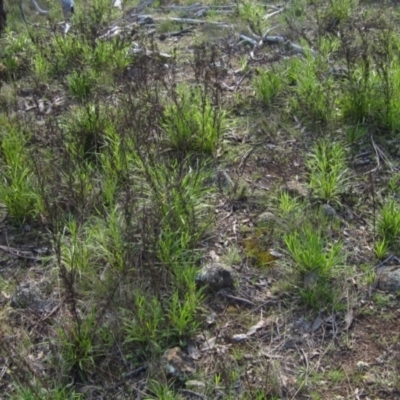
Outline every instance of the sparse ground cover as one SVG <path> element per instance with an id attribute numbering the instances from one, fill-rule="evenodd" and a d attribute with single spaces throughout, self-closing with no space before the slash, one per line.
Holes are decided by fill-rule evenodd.
<path id="1" fill-rule="evenodd" d="M 400 55 L 399 9 L 396 2 L 294 0 L 290 3 L 247 1 L 125 2 L 123 10 L 112 9 L 108 0 L 79 1 L 67 36 L 59 23 L 61 12 L 45 0 L 51 11 L 47 19 L 36 17 L 26 1 L 25 10 L 29 24 L 24 24 L 17 5 L 8 1 L 8 28 L 0 38 L 0 398 L 8 399 L 400 399 L 399 362 L 399 320 L 400 146 Z M 207 264 L 223 273 L 216 285 L 203 280 Z"/>

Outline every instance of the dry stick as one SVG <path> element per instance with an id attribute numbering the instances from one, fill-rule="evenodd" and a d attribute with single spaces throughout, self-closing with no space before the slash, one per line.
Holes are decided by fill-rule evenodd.
<path id="1" fill-rule="evenodd" d="M 276 43 L 284 45 L 285 47 L 286 48 L 295 52 L 298 53 L 305 55 L 307 52 L 302 46 L 294 44 L 294 43 L 289 40 L 288 40 L 282 36 L 264 36 L 262 39 L 264 44 L 265 43 Z M 314 57 L 317 53 L 314 50 L 310 49 L 309 50 Z"/>
<path id="2" fill-rule="evenodd" d="M 283 11 L 286 7 L 287 6 L 283 6 L 282 8 L 270 13 L 265 15 L 263 18 L 265 20 L 266 20 L 276 15 L 277 15 Z"/>
<path id="3" fill-rule="evenodd" d="M 342 367 L 342 369 L 344 372 L 346 376 L 347 381 L 350 388 L 350 393 L 354 393 L 354 390 L 351 384 L 351 382 L 347 373 L 346 369 Z M 351 396 L 350 394 L 348 398 L 351 398 Z"/>
<path id="4" fill-rule="evenodd" d="M 247 161 L 251 155 L 261 143 L 256 143 L 249 151 L 248 150 L 244 156 L 243 156 L 238 168 L 241 174 L 242 173 L 246 165 Z"/>
<path id="5" fill-rule="evenodd" d="M 264 38 L 268 36 L 268 32 L 269 33 L 277 27 L 272 27 L 268 29 L 261 38 L 254 46 L 250 54 L 251 59 L 255 60 L 256 61 L 261 61 L 262 58 L 257 59 L 254 54 L 255 51 L 263 46 L 264 42 Z M 260 37 L 253 32 L 252 33 L 258 38 Z"/>
<path id="6" fill-rule="evenodd" d="M 240 302 L 252 307 L 256 307 L 256 304 L 252 302 L 249 300 L 239 297 L 234 296 L 227 293 L 223 290 L 220 290 L 218 293 L 226 298 Z"/>
<path id="7" fill-rule="evenodd" d="M 269 36 L 267 35 L 260 39 L 263 44 L 268 43 L 272 43 L 284 45 L 287 49 L 295 52 L 296 53 L 305 54 L 308 52 L 303 47 L 293 43 L 289 40 L 282 36 Z M 242 41 L 247 42 L 255 46 L 259 46 L 260 42 L 243 34 L 238 35 Z M 317 53 L 314 50 L 310 49 L 308 50 L 314 57 Z"/>
<path id="8" fill-rule="evenodd" d="M 215 5 L 215 6 L 212 5 L 206 6 L 200 3 L 198 3 L 188 6 L 179 6 L 175 5 L 162 7 L 159 8 L 163 10 L 182 11 L 196 11 L 200 9 L 225 10 L 228 10 L 236 7 L 236 5 L 235 4 L 229 5 L 223 5 L 219 6 Z"/>
<path id="9" fill-rule="evenodd" d="M 1 250 L 10 254 L 16 257 L 20 258 L 29 259 L 33 260 L 38 261 L 42 260 L 42 258 L 33 256 L 30 256 L 27 254 L 32 252 L 30 251 L 19 250 L 19 249 L 7 246 L 0 245 L 0 250 Z"/>
<path id="10" fill-rule="evenodd" d="M 294 400 L 296 399 L 298 394 L 306 383 L 308 378 L 308 371 L 306 371 L 306 376 L 304 380 L 302 382 L 292 398 L 289 400 Z M 329 350 L 329 345 L 328 345 L 322 354 L 317 362 L 317 367 L 311 368 L 314 369 L 316 371 L 318 368 L 322 359 L 327 353 Z M 335 341 L 333 340 L 329 343 L 331 344 Z"/>
<path id="11" fill-rule="evenodd" d="M 247 36 L 243 34 L 240 34 L 239 37 L 243 41 L 238 44 L 242 44 L 243 42 L 247 42 L 253 45 L 253 46 L 257 46 L 258 43 L 257 40 L 254 39 Z"/>
<path id="12" fill-rule="evenodd" d="M 41 318 L 40 322 L 44 322 L 45 321 L 49 318 L 59 310 L 63 304 L 65 300 L 64 298 L 60 303 L 55 306 L 50 312 Z"/>
<path id="13" fill-rule="evenodd" d="M 187 33 L 191 33 L 194 29 L 194 27 L 187 27 L 187 28 L 177 31 L 162 33 L 159 35 L 159 39 L 162 40 L 164 40 L 171 37 L 177 37 L 183 35 Z"/>
<path id="14" fill-rule="evenodd" d="M 234 28 L 234 25 L 230 24 L 225 24 L 220 22 L 214 21 L 209 21 L 196 19 L 184 18 L 177 18 L 171 17 L 173 18 L 158 18 L 154 19 L 154 22 L 174 22 L 190 24 L 199 25 L 211 25 L 223 28 Z"/>
<path id="15" fill-rule="evenodd" d="M 249 75 L 251 71 L 249 71 L 245 73 L 239 80 L 236 84 L 233 91 L 236 92 L 238 89 L 240 85 L 243 81 L 245 77 Z"/>
<path id="16" fill-rule="evenodd" d="M 149 56 L 156 55 L 164 58 L 168 58 L 167 59 L 172 57 L 172 55 L 165 53 L 157 51 L 153 51 L 145 49 L 138 47 L 135 48 L 130 50 L 132 54 L 146 54 L 144 55 L 151 57 Z"/>
<path id="17" fill-rule="evenodd" d="M 380 159 L 381 157 L 382 161 L 386 163 L 390 169 L 391 172 L 393 172 L 393 166 L 389 159 L 383 151 L 375 142 L 372 135 L 371 136 L 371 140 L 373 147 L 375 151 L 377 162 L 377 167 L 374 169 L 379 169 L 380 167 Z M 371 172 L 375 170 L 370 171 Z"/>

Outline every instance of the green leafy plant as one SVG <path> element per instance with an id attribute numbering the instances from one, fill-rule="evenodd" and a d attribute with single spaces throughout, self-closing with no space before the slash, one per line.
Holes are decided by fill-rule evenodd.
<path id="1" fill-rule="evenodd" d="M 374 246 L 374 252 L 377 258 L 380 260 L 384 259 L 385 255 L 386 256 L 388 249 L 388 245 L 385 240 L 386 239 L 381 239 L 376 242 Z"/>
<path id="2" fill-rule="evenodd" d="M 346 21 L 350 17 L 352 10 L 358 5 L 358 0 L 339 0 L 337 1 L 333 0 L 329 0 L 329 9 L 327 13 L 330 17 L 335 19 L 338 23 L 342 23 Z"/>
<path id="3" fill-rule="evenodd" d="M 81 274 L 91 269 L 91 262 L 90 257 L 91 253 L 87 242 L 82 235 L 82 230 L 74 219 L 69 219 L 71 220 L 66 222 L 65 229 L 68 234 L 65 238 L 62 247 L 61 259 L 65 268 L 73 273 Z"/>
<path id="4" fill-rule="evenodd" d="M 257 34 L 261 36 L 266 32 L 264 32 L 268 26 L 263 18 L 265 14 L 265 10 L 261 5 L 256 3 L 252 1 L 245 0 L 241 0 L 237 2 L 238 9 L 238 13 L 239 17 L 250 25 L 253 31 Z"/>
<path id="5" fill-rule="evenodd" d="M 253 86 L 258 96 L 263 103 L 267 106 L 269 106 L 277 95 L 280 93 L 284 86 L 284 78 L 276 72 L 271 70 L 267 71 L 264 71 L 260 69 L 257 76 L 253 79 Z"/>
<path id="6" fill-rule="evenodd" d="M 332 370 L 327 372 L 327 376 L 330 382 L 335 385 L 342 383 L 346 381 L 346 376 L 345 372 L 341 369 L 334 369 Z"/>
<path id="7" fill-rule="evenodd" d="M 35 387 L 34 389 L 18 387 L 18 385 L 12 397 L 13 400 L 35 400 L 39 398 L 39 397 L 44 400 L 80 400 L 83 398 L 81 394 L 62 388 L 57 388 L 49 390 L 46 390 L 46 388 Z"/>
<path id="8" fill-rule="evenodd" d="M 383 241 L 387 247 L 393 246 L 398 240 L 400 232 L 400 207 L 398 203 L 393 199 L 388 199 L 382 207 L 378 221 L 378 231 L 381 236 Z"/>
<path id="9" fill-rule="evenodd" d="M 347 142 L 351 145 L 353 145 L 364 139 L 367 135 L 368 134 L 368 130 L 365 126 L 357 124 L 356 125 L 352 125 L 347 128 L 346 129 L 346 134 Z"/>
<path id="10" fill-rule="evenodd" d="M 225 112 L 212 104 L 205 93 L 198 88 L 191 90 L 180 86 L 177 91 L 175 99 L 173 103 L 166 106 L 164 113 L 164 121 L 162 125 L 169 141 L 173 149 L 186 154 L 192 152 L 200 152 L 212 155 L 217 149 L 221 135 L 226 128 L 227 121 Z"/>
<path id="11" fill-rule="evenodd" d="M 400 187 L 400 175 L 399 173 L 395 173 L 391 175 L 389 180 L 388 183 L 388 189 L 390 193 L 390 194 L 395 196 L 399 193 Z"/>
<path id="12" fill-rule="evenodd" d="M 347 191 L 350 175 L 346 163 L 346 155 L 341 143 L 329 142 L 325 140 L 319 140 L 314 146 L 312 150 L 308 155 L 306 162 L 309 172 L 309 184 L 315 196 L 320 199 L 327 201 L 340 202 L 340 196 Z"/>
<path id="13" fill-rule="evenodd" d="M 337 310 L 341 309 L 337 301 L 340 293 L 336 290 L 332 283 L 325 277 L 317 277 L 312 284 L 305 286 L 299 286 L 299 294 L 301 299 L 305 305 L 316 311 L 326 308 L 330 309 L 333 308 Z"/>
<path id="14" fill-rule="evenodd" d="M 362 124 L 369 120 L 376 103 L 375 102 L 377 98 L 375 92 L 378 85 L 378 77 L 375 71 L 370 71 L 370 65 L 366 54 L 365 62 L 355 67 L 353 71 L 349 72 L 349 79 L 346 85 L 343 87 L 344 91 L 343 95 L 340 99 L 342 113 L 344 120 L 354 124 Z"/>
<path id="15" fill-rule="evenodd" d="M 2 174 L 2 178 L 0 182 L 0 200 L 6 207 L 11 216 L 19 221 L 23 221 L 24 219 L 38 215 L 42 209 L 41 198 L 35 187 L 35 180 L 33 172 L 31 168 L 27 151 L 27 142 L 28 140 L 20 129 L 14 122 L 10 124 L 4 125 L 0 128 L 1 137 L 0 138 L 2 165 L 1 168 Z"/>
<path id="16" fill-rule="evenodd" d="M 338 305 L 339 294 L 332 283 L 335 268 L 343 261 L 342 246 L 340 242 L 330 245 L 322 238 L 321 233 L 317 231 L 310 226 L 308 226 L 299 231 L 292 232 L 284 236 L 285 243 L 296 265 L 294 269 L 300 273 L 299 294 L 305 304 L 316 310 L 322 307 Z"/>
<path id="17" fill-rule="evenodd" d="M 71 94 L 76 98 L 82 103 L 88 100 L 90 95 L 92 92 L 96 82 L 96 77 L 92 69 L 88 69 L 83 71 L 77 72 L 79 71 L 73 71 L 67 79 L 67 80 Z"/>
<path id="18" fill-rule="evenodd" d="M 327 243 L 321 236 L 320 232 L 317 231 L 310 227 L 306 227 L 301 230 L 289 233 L 284 237 L 285 243 L 294 261 L 295 261 L 297 270 L 304 274 L 305 273 L 316 272 L 320 275 L 329 276 L 333 268 L 339 264 L 343 259 L 341 252 L 342 252 L 342 245 L 340 242 L 326 247 Z"/>
<path id="19" fill-rule="evenodd" d="M 150 397 L 145 397 L 146 400 L 150 400 L 154 399 L 154 400 L 158 399 L 163 400 L 180 400 L 180 396 L 174 392 L 172 385 L 163 384 L 162 382 L 157 382 L 159 381 L 152 380 L 149 385 L 149 387 Z"/>
<path id="20" fill-rule="evenodd" d="M 22 74 L 25 74 L 31 63 L 31 58 L 34 53 L 34 47 L 30 37 L 27 32 L 22 32 L 19 34 L 12 32 L 8 32 L 1 47 L 0 52 L 1 61 L 10 77 L 16 78 Z"/>
<path id="21" fill-rule="evenodd" d="M 325 126 L 336 119 L 335 109 L 336 111 L 334 94 L 335 92 L 335 86 L 333 78 L 329 74 L 324 75 L 320 72 L 329 70 L 329 66 L 322 57 L 315 57 L 311 52 L 307 52 L 305 60 L 294 58 L 289 61 L 288 74 L 289 83 L 292 83 L 293 96 L 289 99 L 294 110 L 298 112 L 312 124 L 318 126 Z"/>
<path id="22" fill-rule="evenodd" d="M 147 295 L 136 293 L 134 297 L 135 317 L 132 319 L 125 319 L 126 343 L 140 343 L 158 347 L 161 344 L 160 339 L 167 334 L 167 332 L 163 332 L 165 317 L 162 306 L 159 300 L 155 297 L 149 299 Z"/>
<path id="23" fill-rule="evenodd" d="M 289 193 L 286 191 L 284 191 L 279 194 L 278 201 L 278 208 L 281 216 L 285 218 L 298 212 L 301 211 L 302 206 L 298 199 L 291 197 Z"/>
<path id="24" fill-rule="evenodd" d="M 176 335 L 176 337 L 189 337 L 195 333 L 200 327 L 200 323 L 197 312 L 199 308 L 201 297 L 196 290 L 194 280 L 192 280 L 192 286 L 186 294 L 181 299 L 177 290 L 172 296 L 168 315 L 169 323 L 171 327 L 171 333 Z"/>
<path id="25" fill-rule="evenodd" d="M 95 326 L 95 313 L 93 313 L 84 320 L 76 321 L 74 326 L 73 324 L 69 330 L 60 329 L 59 334 L 61 349 L 61 354 L 64 368 L 66 372 L 75 374 L 83 379 L 90 373 L 93 371 L 95 364 L 95 359 L 99 352 L 99 348 L 97 348 L 94 342 Z"/>
<path id="26" fill-rule="evenodd" d="M 33 68 L 36 76 L 39 81 L 43 83 L 47 81 L 48 79 L 49 74 L 50 70 L 50 66 L 48 60 L 40 53 L 36 53 L 35 56 L 33 63 Z"/>

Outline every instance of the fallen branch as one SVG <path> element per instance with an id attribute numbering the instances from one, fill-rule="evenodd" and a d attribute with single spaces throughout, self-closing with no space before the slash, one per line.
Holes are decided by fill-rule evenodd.
<path id="1" fill-rule="evenodd" d="M 157 51 L 147 50 L 149 49 L 144 49 L 140 47 L 135 43 L 134 42 L 134 46 L 136 46 L 129 51 L 133 54 L 144 54 L 147 56 L 151 56 L 155 55 L 160 56 L 164 58 L 169 58 L 173 57 L 169 54 Z"/>
<path id="2" fill-rule="evenodd" d="M 36 261 L 40 261 L 44 259 L 43 258 L 35 256 L 34 256 L 32 251 L 26 250 L 22 250 L 15 248 L 7 246 L 0 245 L 0 250 L 18 258 L 28 259 Z"/>
<path id="3" fill-rule="evenodd" d="M 371 136 L 371 142 L 375 152 L 377 164 L 377 167 L 373 170 L 379 170 L 381 165 L 380 164 L 380 160 L 381 160 L 385 163 L 386 163 L 392 173 L 394 169 L 393 166 L 393 165 L 382 149 L 376 144 L 372 135 Z"/>
<path id="4" fill-rule="evenodd" d="M 314 50 L 310 49 L 306 50 L 302 46 L 295 44 L 289 40 L 288 40 L 282 36 L 267 36 L 263 37 L 263 43 L 277 43 L 282 44 L 284 45 L 286 49 L 291 50 L 297 53 L 306 54 L 309 52 L 314 56 L 318 55 L 317 54 Z"/>
<path id="5" fill-rule="evenodd" d="M 266 20 L 272 17 L 281 13 L 286 7 L 287 6 L 283 6 L 283 7 L 275 11 L 265 15 L 263 18 L 265 20 Z"/>
<path id="6" fill-rule="evenodd" d="M 170 6 L 158 7 L 162 10 L 168 11 L 187 12 L 194 12 L 202 10 L 208 10 L 210 9 L 216 11 L 228 11 L 236 8 L 236 4 L 226 5 L 205 5 L 200 3 L 197 3 L 187 6 L 172 5 Z"/>
<path id="7" fill-rule="evenodd" d="M 166 40 L 167 38 L 174 37 L 178 37 L 191 32 L 195 29 L 192 26 L 178 31 L 162 33 L 157 37 L 161 40 Z"/>
<path id="8" fill-rule="evenodd" d="M 294 51 L 295 53 L 299 53 L 304 55 L 310 52 L 315 57 L 317 53 L 311 49 L 306 50 L 302 46 L 295 44 L 289 40 L 282 36 L 270 36 L 266 35 L 259 39 L 259 41 L 255 39 L 249 37 L 243 34 L 240 34 L 239 37 L 242 41 L 241 43 L 245 42 L 249 43 L 254 46 L 253 53 L 256 48 L 261 48 L 263 44 L 268 43 L 280 44 L 284 46 L 288 50 Z"/>
<path id="9" fill-rule="evenodd" d="M 211 25 L 216 26 L 222 28 L 234 28 L 234 25 L 228 24 L 223 23 L 215 21 L 209 21 L 196 19 L 186 18 L 176 18 L 172 17 L 170 18 L 160 18 L 154 19 L 154 22 L 174 22 L 190 24 L 197 25 Z"/>
<path id="10" fill-rule="evenodd" d="M 224 289 L 222 289 L 217 293 L 228 299 L 233 300 L 238 302 L 243 303 L 251 307 L 256 307 L 257 305 L 249 300 L 239 297 L 228 294 Z"/>

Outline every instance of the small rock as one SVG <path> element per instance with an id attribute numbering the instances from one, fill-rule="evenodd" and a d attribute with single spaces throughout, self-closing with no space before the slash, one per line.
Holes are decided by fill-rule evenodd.
<path id="1" fill-rule="evenodd" d="M 48 312 L 53 309 L 56 304 L 56 299 L 51 297 L 53 290 L 52 286 L 50 282 L 45 280 L 40 282 L 31 282 L 20 284 L 15 291 L 10 300 L 10 306 L 14 308 L 27 309 L 25 308 L 33 309 L 37 312 Z"/>
<path id="2" fill-rule="evenodd" d="M 303 279 L 303 283 L 305 287 L 305 288 L 309 289 L 313 287 L 317 282 L 319 278 L 319 276 L 317 272 L 315 271 L 311 271 L 306 274 Z"/>
<path id="3" fill-rule="evenodd" d="M 232 336 L 232 340 L 236 342 L 241 342 L 247 339 L 248 337 L 248 335 L 246 334 L 236 334 Z"/>
<path id="4" fill-rule="evenodd" d="M 368 369 L 369 368 L 369 364 L 363 361 L 358 361 L 356 364 L 358 369 L 361 371 L 364 371 Z"/>
<path id="5" fill-rule="evenodd" d="M 234 281 L 231 270 L 230 268 L 221 264 L 217 263 L 209 264 L 202 267 L 202 268 L 196 277 L 196 283 L 200 286 L 207 286 L 209 290 L 213 291 L 217 291 L 223 288 L 229 288 L 234 287 Z"/>
<path id="6" fill-rule="evenodd" d="M 280 187 L 281 191 L 286 191 L 290 196 L 295 197 L 301 197 L 303 198 L 308 196 L 308 191 L 307 186 L 299 182 L 294 180 L 295 181 L 290 181 Z"/>
<path id="7" fill-rule="evenodd" d="M 11 307 L 24 309 L 27 308 L 37 308 L 39 304 L 43 301 L 42 293 L 35 284 L 26 283 L 18 286 L 16 290 L 12 296 L 10 302 Z"/>
<path id="8" fill-rule="evenodd" d="M 167 349 L 162 357 L 161 362 L 164 369 L 167 375 L 171 376 L 180 380 L 185 380 L 187 376 L 194 374 L 196 370 L 193 360 L 178 347 Z"/>
<path id="9" fill-rule="evenodd" d="M 201 354 L 197 349 L 197 348 L 193 342 L 191 341 L 189 341 L 187 347 L 187 352 L 191 359 L 196 360 L 200 359 L 201 355 Z"/>
<path id="10" fill-rule="evenodd" d="M 394 293 L 400 291 L 400 268 L 389 266 L 380 268 L 378 275 L 378 288 L 383 291 Z"/>
<path id="11" fill-rule="evenodd" d="M 321 207 L 321 209 L 324 215 L 332 218 L 337 216 L 337 212 L 336 211 L 333 207 L 328 204 L 323 204 Z"/>
<path id="12" fill-rule="evenodd" d="M 368 372 L 362 377 L 364 382 L 368 384 L 372 384 L 376 383 L 376 377 L 370 372 Z"/>
<path id="13" fill-rule="evenodd" d="M 273 249 L 269 249 L 269 254 L 276 259 L 281 259 L 283 256 L 283 254 Z"/>
<path id="14" fill-rule="evenodd" d="M 277 220 L 277 217 L 272 212 L 266 211 L 265 211 L 257 217 L 256 222 L 257 226 L 261 226 L 270 225 L 274 224 Z"/>
<path id="15" fill-rule="evenodd" d="M 205 388 L 206 386 L 206 384 L 204 382 L 195 380 L 190 380 L 185 382 L 185 386 L 189 388 L 189 387 L 194 388 L 200 389 L 201 388 Z"/>
<path id="16" fill-rule="evenodd" d="M 211 312 L 207 317 L 206 319 L 206 323 L 210 326 L 210 325 L 214 325 L 216 323 L 217 315 L 215 312 Z"/>

